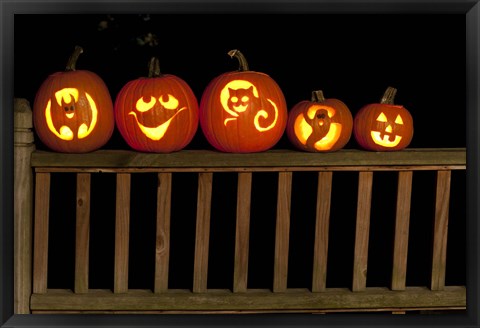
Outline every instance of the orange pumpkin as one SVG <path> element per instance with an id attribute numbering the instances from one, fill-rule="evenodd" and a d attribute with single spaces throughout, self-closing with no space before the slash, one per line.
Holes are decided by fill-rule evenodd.
<path id="1" fill-rule="evenodd" d="M 129 146 L 138 151 L 149 152 L 166 153 L 180 150 L 187 146 L 193 138 L 198 128 L 198 102 L 193 92 L 187 83 L 179 77 L 169 74 L 161 74 L 158 58 L 153 57 L 150 62 L 148 77 L 130 81 L 121 89 L 116 98 L 114 108 L 116 125 L 120 133 Z"/>
<path id="2" fill-rule="evenodd" d="M 33 119 L 35 130 L 40 140 L 50 149 L 58 152 L 73 153 L 83 153 L 95 150 L 107 143 L 113 133 L 114 125 L 113 104 L 107 87 L 101 78 L 95 73 L 84 70 L 75 70 L 76 62 L 83 49 L 77 46 L 69 59 L 65 71 L 52 74 L 43 82 L 36 94 L 33 107 Z"/>
<path id="3" fill-rule="evenodd" d="M 325 99 L 321 90 L 312 92 L 312 97 L 310 101 L 305 100 L 298 103 L 290 110 L 286 130 L 288 138 L 295 147 L 301 150 L 312 152 L 326 152 L 335 151 L 344 147 L 349 140 L 351 136 L 353 124 L 353 118 L 351 113 L 347 106 L 341 101 L 337 99 Z"/>
<path id="4" fill-rule="evenodd" d="M 378 151 L 396 151 L 406 148 L 410 143 L 413 137 L 414 128 L 413 127 L 413 119 L 409 111 L 403 106 L 394 104 L 394 98 L 398 89 L 388 86 L 380 103 L 369 104 L 361 108 L 355 116 L 354 123 L 354 133 L 357 143 L 363 148 L 367 150 Z"/>
<path id="5" fill-rule="evenodd" d="M 232 50 L 227 54 L 238 59 L 240 64 L 239 70 L 222 74 L 211 81 L 203 92 L 200 105 L 200 126 L 208 142 L 219 151 L 237 153 L 247 153 L 264 151 L 274 146 L 281 138 L 285 130 L 288 114 L 286 103 L 283 93 L 278 85 L 271 77 L 264 73 L 249 70 L 248 64 L 242 53 L 237 50 Z"/>

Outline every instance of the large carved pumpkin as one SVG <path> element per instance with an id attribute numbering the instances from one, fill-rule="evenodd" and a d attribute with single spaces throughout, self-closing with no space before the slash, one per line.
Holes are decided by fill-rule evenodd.
<path id="1" fill-rule="evenodd" d="M 312 99 L 309 101 L 305 100 L 298 103 L 290 110 L 286 129 L 289 140 L 298 149 L 311 152 L 326 152 L 335 151 L 344 147 L 350 139 L 353 125 L 353 118 L 351 113 L 347 106 L 340 100 L 331 98 L 325 99 L 321 90 L 312 92 Z"/>
<path id="2" fill-rule="evenodd" d="M 181 150 L 193 139 L 198 127 L 198 102 L 193 92 L 187 83 L 179 77 L 169 74 L 162 74 L 160 71 L 158 58 L 153 57 L 150 62 L 148 78 L 141 78 L 128 82 L 120 91 L 116 98 L 114 108 L 116 125 L 122 136 L 129 146 L 138 151 L 165 153 Z"/>
<path id="3" fill-rule="evenodd" d="M 203 92 L 200 105 L 200 126 L 208 142 L 219 151 L 237 153 L 247 153 L 264 151 L 274 146 L 281 138 L 285 130 L 288 114 L 286 103 L 283 93 L 278 85 L 271 77 L 264 73 L 249 70 L 248 64 L 242 53 L 237 50 L 232 50 L 227 54 L 238 59 L 240 63 L 239 70 L 222 74 L 211 81 Z"/>
<path id="4" fill-rule="evenodd" d="M 394 104 L 394 98 L 398 89 L 388 87 L 380 103 L 375 103 L 366 105 L 360 109 L 355 116 L 354 123 L 354 133 L 357 143 L 363 148 L 367 150 L 378 151 L 394 151 L 406 148 L 410 143 L 413 137 L 414 128 L 413 127 L 413 119 L 409 111 L 403 106 Z"/>
<path id="5" fill-rule="evenodd" d="M 114 125 L 113 104 L 107 87 L 101 78 L 95 73 L 84 70 L 76 70 L 75 66 L 79 56 L 84 50 L 80 47 L 76 47 L 67 64 L 65 71 L 52 74 L 44 81 L 37 92 L 34 102 L 33 111 L 33 118 L 35 130 L 40 140 L 50 149 L 58 152 L 75 153 L 83 153 L 95 150 L 107 143 L 113 133 Z"/>

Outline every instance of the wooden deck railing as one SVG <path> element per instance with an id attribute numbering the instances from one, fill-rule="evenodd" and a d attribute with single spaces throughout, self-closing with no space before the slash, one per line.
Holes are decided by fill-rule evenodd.
<path id="1" fill-rule="evenodd" d="M 309 153 L 287 150 L 275 150 L 252 154 L 230 154 L 204 150 L 186 150 L 169 154 L 147 154 L 123 150 L 101 150 L 86 154 L 63 154 L 30 149 L 29 169 L 34 171 L 34 178 L 21 187 L 16 175 L 16 235 L 16 253 L 18 281 L 16 285 L 17 313 L 105 313 L 292 312 L 403 311 L 419 309 L 466 309 L 466 286 L 446 286 L 446 253 L 452 171 L 466 169 L 466 149 L 408 149 L 397 152 L 370 152 L 346 149 L 331 153 Z M 50 182 L 52 175 L 66 172 L 76 174 L 76 214 L 75 247 L 74 289 L 49 289 L 47 283 L 48 271 Z M 156 244 L 153 289 L 129 289 L 130 203 L 132 175 L 151 172 L 158 177 L 156 212 Z M 328 288 L 326 278 L 332 184 L 334 174 L 345 171 L 358 173 L 358 184 L 352 280 L 349 288 Z M 273 281 L 271 289 L 253 289 L 248 287 L 248 273 L 249 255 L 252 251 L 249 240 L 252 186 L 253 174 L 276 173 L 278 183 L 275 207 L 276 211 Z M 89 243 L 92 177 L 96 174 L 114 174 L 116 183 L 114 277 L 113 289 L 89 289 Z M 312 280 L 309 288 L 300 289 L 287 287 L 293 174 L 302 171 L 314 172 L 318 176 L 315 215 L 315 230 Z M 212 205 L 213 182 L 220 173 L 232 172 L 237 175 L 236 215 L 233 281 L 232 289 L 210 289 L 207 283 L 209 259 L 210 224 Z M 390 287 L 367 287 L 367 271 L 373 179 L 379 171 L 393 171 L 398 175 L 392 272 Z M 182 172 L 196 173 L 198 182 L 196 205 L 196 224 L 192 289 L 169 289 L 169 264 L 176 260 L 170 256 L 170 227 L 173 175 Z M 413 176 L 415 171 L 434 171 L 436 176 L 436 184 L 431 281 L 429 287 L 406 286 L 407 262 Z M 27 232 L 32 230 L 28 211 L 21 210 L 30 189 L 34 190 L 33 231 L 33 245 L 29 241 Z M 26 264 L 33 255 L 33 269 Z M 33 288 L 30 293 L 28 282 L 30 278 Z"/>

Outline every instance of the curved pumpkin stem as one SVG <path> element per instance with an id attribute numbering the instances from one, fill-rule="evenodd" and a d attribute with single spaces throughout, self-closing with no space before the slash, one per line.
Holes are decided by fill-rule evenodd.
<path id="1" fill-rule="evenodd" d="M 154 77 L 160 77 L 161 75 L 159 61 L 160 60 L 156 57 L 152 57 L 149 64 L 149 71 L 148 76 L 149 78 Z"/>
<path id="2" fill-rule="evenodd" d="M 80 54 L 83 53 L 83 48 L 79 46 L 76 46 L 74 51 L 70 57 L 67 63 L 65 71 L 75 71 L 76 69 L 76 63 L 78 59 Z"/>
<path id="3" fill-rule="evenodd" d="M 235 49 L 228 52 L 228 55 L 232 57 L 232 58 L 235 57 L 239 60 L 240 68 L 239 66 L 239 71 L 248 71 L 249 69 L 249 67 L 245 57 L 244 56 L 239 50 Z"/>
<path id="4" fill-rule="evenodd" d="M 397 89 L 392 87 L 388 87 L 383 96 L 380 102 L 382 104 L 386 104 L 393 105 L 394 103 L 394 98 L 396 94 L 397 90 Z"/>
<path id="5" fill-rule="evenodd" d="M 324 99 L 323 91 L 321 90 L 315 90 L 317 91 L 313 91 L 312 94 L 311 101 L 314 102 L 325 102 L 325 97 Z"/>

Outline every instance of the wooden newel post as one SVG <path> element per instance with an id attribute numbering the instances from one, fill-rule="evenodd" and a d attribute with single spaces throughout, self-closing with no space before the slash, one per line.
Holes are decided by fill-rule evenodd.
<path id="1" fill-rule="evenodd" d="M 30 162 L 30 158 L 32 153 L 35 149 L 33 132 L 32 113 L 29 102 L 25 99 L 15 99 L 14 102 L 14 314 L 26 314 L 30 313 L 29 303 L 32 287 L 32 234 L 33 174 Z"/>

